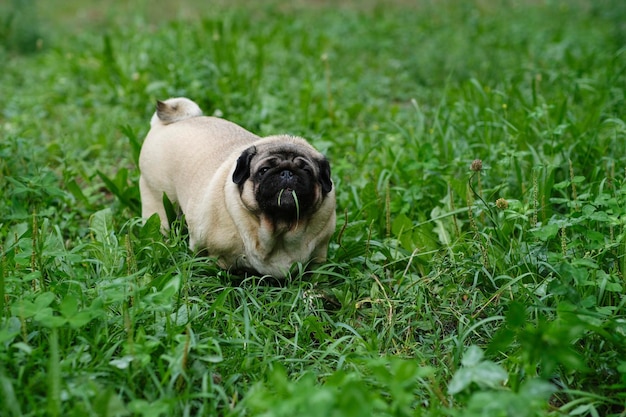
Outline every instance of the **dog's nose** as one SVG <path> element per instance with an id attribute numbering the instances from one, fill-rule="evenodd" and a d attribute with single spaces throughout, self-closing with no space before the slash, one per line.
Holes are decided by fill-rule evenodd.
<path id="1" fill-rule="evenodd" d="M 287 180 L 292 178 L 294 174 L 293 173 L 292 171 L 286 169 L 282 171 L 281 171 L 280 175 L 281 179 Z"/>

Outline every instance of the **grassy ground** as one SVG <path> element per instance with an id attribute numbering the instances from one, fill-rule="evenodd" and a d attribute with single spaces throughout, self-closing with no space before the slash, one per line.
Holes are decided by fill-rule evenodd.
<path id="1" fill-rule="evenodd" d="M 258 415 L 269 416 L 626 416 L 626 226 L 626 8 L 621 1 L 437 1 L 374 3 L 286 2 L 195 4 L 188 2 L 174 9 L 171 2 L 111 2 L 106 5 L 19 0 L 0 6 L 0 256 L 0 416 Z M 327 264 L 308 274 L 297 268 L 290 280 L 278 284 L 256 276 L 240 280 L 218 269 L 210 260 L 193 258 L 179 232 L 163 239 L 156 224 L 138 221 L 137 154 L 156 100 L 181 94 L 199 102 L 207 114 L 220 114 L 260 134 L 291 133 L 307 137 L 330 158 L 338 197 L 338 225 Z"/>

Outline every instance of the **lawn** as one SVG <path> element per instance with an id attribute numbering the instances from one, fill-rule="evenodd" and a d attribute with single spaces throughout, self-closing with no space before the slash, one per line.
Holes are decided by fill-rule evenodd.
<path id="1" fill-rule="evenodd" d="M 164 1 L 108 2 L 12 0 L 0 6 L 0 416 L 303 416 L 626 416 L 626 3 L 620 0 L 488 1 L 313 1 Z M 289 279 L 277 281 L 255 276 L 232 276 L 189 250 L 183 226 L 162 237 L 157 223 L 140 221 L 137 156 L 157 99 L 184 95 L 198 102 L 206 114 L 220 115 L 262 135 L 289 133 L 306 137 L 329 158 L 338 201 L 338 222 L 327 263 L 312 270 L 296 264 Z"/>

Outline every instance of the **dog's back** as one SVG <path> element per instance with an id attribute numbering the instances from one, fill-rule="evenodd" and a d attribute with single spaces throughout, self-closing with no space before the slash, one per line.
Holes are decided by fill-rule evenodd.
<path id="1" fill-rule="evenodd" d="M 186 98 L 175 98 L 157 102 L 157 108 L 151 120 L 151 128 L 144 141 L 139 158 L 140 175 L 140 189 L 142 201 L 142 217 L 146 218 L 156 212 L 160 214 L 164 226 L 165 216 L 162 198 L 164 192 L 172 202 L 179 203 L 184 212 L 188 211 L 191 202 L 197 194 L 205 192 L 222 163 L 234 158 L 233 165 L 236 158 L 231 154 L 238 154 L 260 137 L 231 122 L 217 117 L 202 116 L 202 111 L 196 103 Z"/>

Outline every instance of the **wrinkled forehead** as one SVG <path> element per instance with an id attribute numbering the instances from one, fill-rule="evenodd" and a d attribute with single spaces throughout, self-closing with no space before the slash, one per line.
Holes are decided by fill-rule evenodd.
<path id="1" fill-rule="evenodd" d="M 258 148 L 257 157 L 253 159 L 253 164 L 255 167 L 263 164 L 271 163 L 278 163 L 282 161 L 290 160 L 294 161 L 299 160 L 314 165 L 314 161 L 319 157 L 315 151 L 299 144 L 287 143 L 269 143 Z"/>

